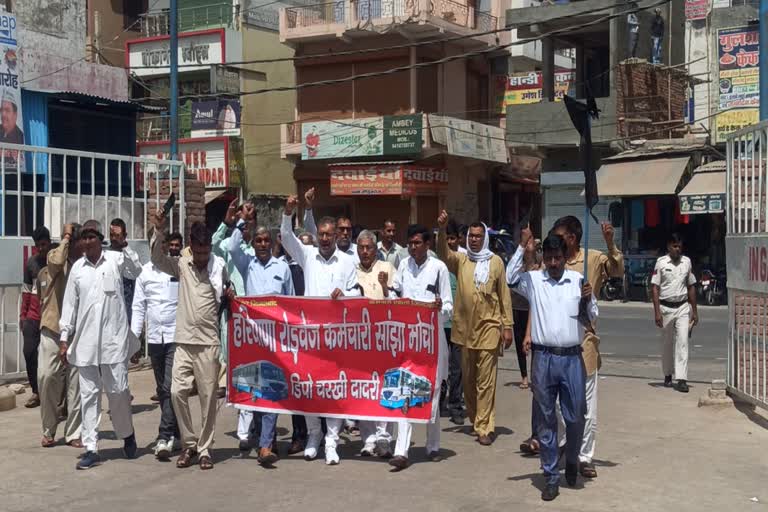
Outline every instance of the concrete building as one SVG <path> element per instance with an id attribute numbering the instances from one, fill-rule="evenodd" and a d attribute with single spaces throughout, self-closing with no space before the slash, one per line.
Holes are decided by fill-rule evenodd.
<path id="1" fill-rule="evenodd" d="M 293 164 L 299 194 L 313 186 L 318 190 L 317 215 L 350 215 L 354 223 L 375 228 L 388 216 L 398 223 L 403 241 L 405 225 L 412 221 L 434 226 L 439 207 L 445 207 L 461 222 L 481 219 L 492 222 L 501 217 L 501 208 L 493 199 L 509 165 L 499 111 L 493 110 L 491 67 L 496 57 L 506 58 L 505 51 L 432 65 L 432 61 L 508 42 L 509 34 L 499 21 L 505 4 L 497 0 L 475 3 L 459 0 L 425 1 L 342 0 L 320 5 L 280 9 L 280 39 L 300 58 L 295 67 L 297 85 L 406 68 L 402 71 L 332 84 L 302 88 L 297 92 L 295 121 L 282 126 L 282 155 Z M 417 47 L 409 43 L 429 40 L 438 42 Z M 408 68 L 416 64 L 427 64 L 419 68 Z"/>

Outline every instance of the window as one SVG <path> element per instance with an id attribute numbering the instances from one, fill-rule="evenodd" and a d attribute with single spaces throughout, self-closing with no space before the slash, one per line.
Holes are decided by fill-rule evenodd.
<path id="1" fill-rule="evenodd" d="M 139 20 L 140 15 L 144 14 L 148 9 L 148 0 L 123 0 L 123 17 L 124 29 L 134 31 L 140 31 L 141 27 Z"/>

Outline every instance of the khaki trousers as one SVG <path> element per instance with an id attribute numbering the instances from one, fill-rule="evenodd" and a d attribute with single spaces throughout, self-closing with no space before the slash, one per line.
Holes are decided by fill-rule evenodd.
<path id="1" fill-rule="evenodd" d="M 217 406 L 216 391 L 217 393 L 220 364 L 219 359 L 220 345 L 198 345 L 177 343 L 172 374 L 171 396 L 173 406 L 177 419 L 183 447 L 195 450 L 202 456 L 210 456 L 210 449 L 214 441 Z M 195 385 L 200 399 L 202 422 L 200 436 L 196 435 L 191 416 L 189 404 L 189 395 Z"/>
<path id="2" fill-rule="evenodd" d="M 495 432 L 495 400 L 497 376 L 498 349 L 490 350 L 478 350 L 462 347 L 462 376 L 466 409 L 468 417 L 478 435 L 487 435 Z"/>
<path id="3" fill-rule="evenodd" d="M 80 389 L 78 371 L 76 367 L 64 365 L 59 356 L 59 335 L 43 327 L 41 334 L 38 357 L 38 386 L 41 405 L 40 407 L 43 435 L 51 439 L 55 439 L 59 422 L 58 411 L 62 396 L 66 390 L 68 413 L 64 430 L 65 441 L 69 442 L 80 439 L 82 419 Z"/>

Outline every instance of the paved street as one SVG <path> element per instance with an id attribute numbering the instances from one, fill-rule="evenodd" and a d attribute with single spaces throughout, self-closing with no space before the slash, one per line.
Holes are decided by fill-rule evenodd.
<path id="1" fill-rule="evenodd" d="M 509 352 L 502 362 L 497 399 L 497 441 L 492 448 L 482 447 L 460 429 L 443 419 L 442 448 L 447 460 L 437 463 L 424 462 L 424 428 L 416 427 L 411 455 L 414 464 L 403 473 L 393 474 L 383 461 L 355 456 L 362 444 L 355 436 L 342 441 L 340 466 L 327 468 L 321 460 L 308 463 L 296 456 L 281 459 L 273 470 L 261 468 L 254 459 L 236 459 L 235 411 L 221 406 L 214 455 L 217 466 L 208 473 L 195 468 L 180 471 L 171 463 L 156 462 L 150 452 L 159 417 L 157 406 L 147 400 L 154 390 L 150 371 L 134 371 L 129 378 L 134 398 L 134 420 L 141 451 L 138 460 L 123 461 L 106 413 L 102 424 L 105 440 L 100 448 L 106 463 L 86 473 L 73 470 L 78 451 L 61 445 L 48 450 L 39 447 L 39 411 L 20 408 L 0 414 L 0 447 L 4 456 L 0 461 L 2 512 L 35 511 L 54 506 L 59 510 L 205 511 L 247 506 L 260 510 L 295 510 L 304 506 L 316 511 L 359 510 L 480 511 L 513 510 L 604 510 L 641 511 L 764 510 L 768 501 L 764 477 L 768 463 L 768 419 L 746 408 L 697 408 L 697 400 L 707 386 L 695 383 L 689 395 L 653 386 L 659 374 L 658 358 L 648 357 L 658 353 L 655 328 L 643 318 L 649 306 L 603 306 L 602 341 L 615 354 L 607 357 L 600 383 L 600 426 L 597 448 L 598 479 L 563 491 L 555 504 L 543 504 L 539 498 L 541 483 L 538 459 L 521 457 L 517 447 L 530 431 L 530 392 L 519 390 L 515 356 Z M 712 331 L 695 354 L 703 368 L 714 367 L 721 352 L 717 335 Z M 704 325 L 724 331 L 725 310 L 702 310 Z M 291 421 L 281 417 L 279 433 L 283 450 Z M 617 330 L 620 322 L 632 324 L 631 334 Z"/>

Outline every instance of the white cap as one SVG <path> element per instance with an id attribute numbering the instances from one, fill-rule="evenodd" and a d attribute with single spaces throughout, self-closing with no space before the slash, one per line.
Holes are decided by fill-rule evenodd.
<path id="1" fill-rule="evenodd" d="M 1 102 L 9 102 L 17 106 L 19 106 L 16 94 L 14 89 L 7 88 L 3 90 L 2 98 Z"/>

